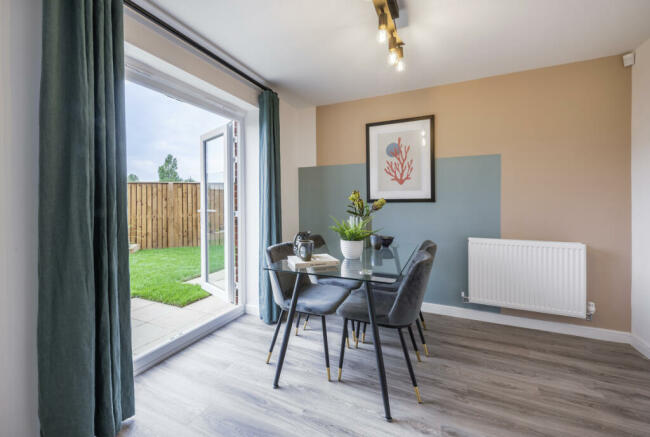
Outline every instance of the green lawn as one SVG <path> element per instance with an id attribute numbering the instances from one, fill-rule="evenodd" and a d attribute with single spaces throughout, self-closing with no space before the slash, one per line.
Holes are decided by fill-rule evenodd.
<path id="1" fill-rule="evenodd" d="M 178 248 L 155 249 L 141 250 L 130 255 L 131 296 L 182 307 L 210 295 L 198 285 L 183 284 L 184 281 L 200 276 L 200 247 L 176 247 Z M 210 270 L 214 272 L 224 268 L 224 253 L 223 246 L 211 246 L 210 251 Z"/>

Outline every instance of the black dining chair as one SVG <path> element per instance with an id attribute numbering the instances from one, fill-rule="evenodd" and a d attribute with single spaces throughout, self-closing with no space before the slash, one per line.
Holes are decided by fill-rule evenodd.
<path id="1" fill-rule="evenodd" d="M 417 318 L 415 322 L 422 343 L 425 355 L 429 357 L 429 353 L 425 337 L 423 332 L 423 328 L 426 329 L 426 324 L 421 309 L 419 312 L 419 321 Z M 396 282 L 387 284 L 383 283 L 378 283 L 373 286 L 373 290 L 379 290 L 394 293 L 396 293 L 401 285 L 402 279 L 398 279 Z M 437 244 L 430 240 L 425 240 L 419 245 L 418 250 L 425 250 L 435 258 L 437 250 Z M 409 326 L 409 334 L 413 343 L 418 361 L 420 361 L 420 357 L 411 328 Z M 367 324 L 364 323 L 363 328 L 363 333 L 362 342 L 365 342 L 365 333 Z"/>
<path id="2" fill-rule="evenodd" d="M 343 287 L 352 290 L 359 288 L 361 285 L 361 281 L 350 279 L 338 278 L 315 275 L 310 275 L 310 277 L 314 283 L 325 285 L 333 285 Z M 314 249 L 321 249 L 327 246 L 326 242 L 321 234 L 314 234 L 309 237 L 314 243 Z M 298 335 L 299 329 L 300 315 L 298 313 L 296 325 L 296 335 Z M 310 316 L 308 313 L 305 318 L 303 329 L 307 329 L 307 327 Z M 353 341 L 357 338 L 353 330 Z M 347 343 L 349 348 L 349 340 Z"/>
<path id="3" fill-rule="evenodd" d="M 418 403 L 422 402 L 415 375 L 404 338 L 402 329 L 408 328 L 418 319 L 420 310 L 428 284 L 434 258 L 427 250 L 420 250 L 415 254 L 401 283 L 396 293 L 371 290 L 374 298 L 377 325 L 397 330 L 409 373 L 414 387 Z M 343 338 L 347 337 L 348 320 L 369 323 L 367 298 L 365 290 L 356 290 L 338 307 L 337 314 L 344 318 L 343 329 Z M 339 361 L 338 380 L 341 380 L 345 347 L 345 343 L 342 339 Z"/>
<path id="4" fill-rule="evenodd" d="M 321 316 L 325 359 L 328 381 L 330 380 L 329 352 L 327 340 L 326 315 L 334 314 L 338 307 L 350 293 L 350 289 L 335 285 L 313 284 L 307 275 L 301 275 L 298 285 L 298 298 L 296 308 L 298 314 Z M 291 304 L 291 298 L 296 278 L 296 274 L 269 270 L 274 301 L 282 309 L 273 335 L 266 362 L 269 363 L 280 328 L 284 314 L 288 312 Z M 290 241 L 271 246 L 266 249 L 266 260 L 269 265 L 286 259 L 293 254 L 293 245 Z"/>

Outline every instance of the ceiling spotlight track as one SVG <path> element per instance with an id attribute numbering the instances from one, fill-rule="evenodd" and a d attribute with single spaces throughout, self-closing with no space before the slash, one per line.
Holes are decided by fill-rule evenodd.
<path id="1" fill-rule="evenodd" d="M 397 0 L 373 0 L 373 5 L 378 17 L 378 29 L 377 38 L 378 42 L 383 43 L 388 42 L 388 61 L 389 65 L 394 66 L 397 71 L 403 71 L 405 67 L 403 59 L 403 47 L 405 44 L 400 38 L 397 32 L 395 21 L 399 16 L 399 9 L 397 4 Z"/>

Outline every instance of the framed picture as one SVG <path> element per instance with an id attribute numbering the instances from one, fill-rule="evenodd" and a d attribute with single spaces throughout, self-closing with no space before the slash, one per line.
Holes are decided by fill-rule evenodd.
<path id="1" fill-rule="evenodd" d="M 387 202 L 435 202 L 434 151 L 434 115 L 366 124 L 366 172 L 368 201 L 373 201 L 383 197 Z"/>

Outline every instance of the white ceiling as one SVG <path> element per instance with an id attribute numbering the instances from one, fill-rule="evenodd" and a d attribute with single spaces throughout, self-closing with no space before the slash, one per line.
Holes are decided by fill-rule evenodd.
<path id="1" fill-rule="evenodd" d="M 618 54 L 631 50 L 650 37 L 650 0 L 404 0 L 401 14 L 408 16 L 408 25 L 398 31 L 405 44 L 406 71 L 398 73 L 386 63 L 387 47 L 376 42 L 377 18 L 370 0 L 183 0 L 154 0 L 153 3 L 265 79 L 274 87 L 289 92 L 306 103 L 319 105 L 379 95 Z"/>

